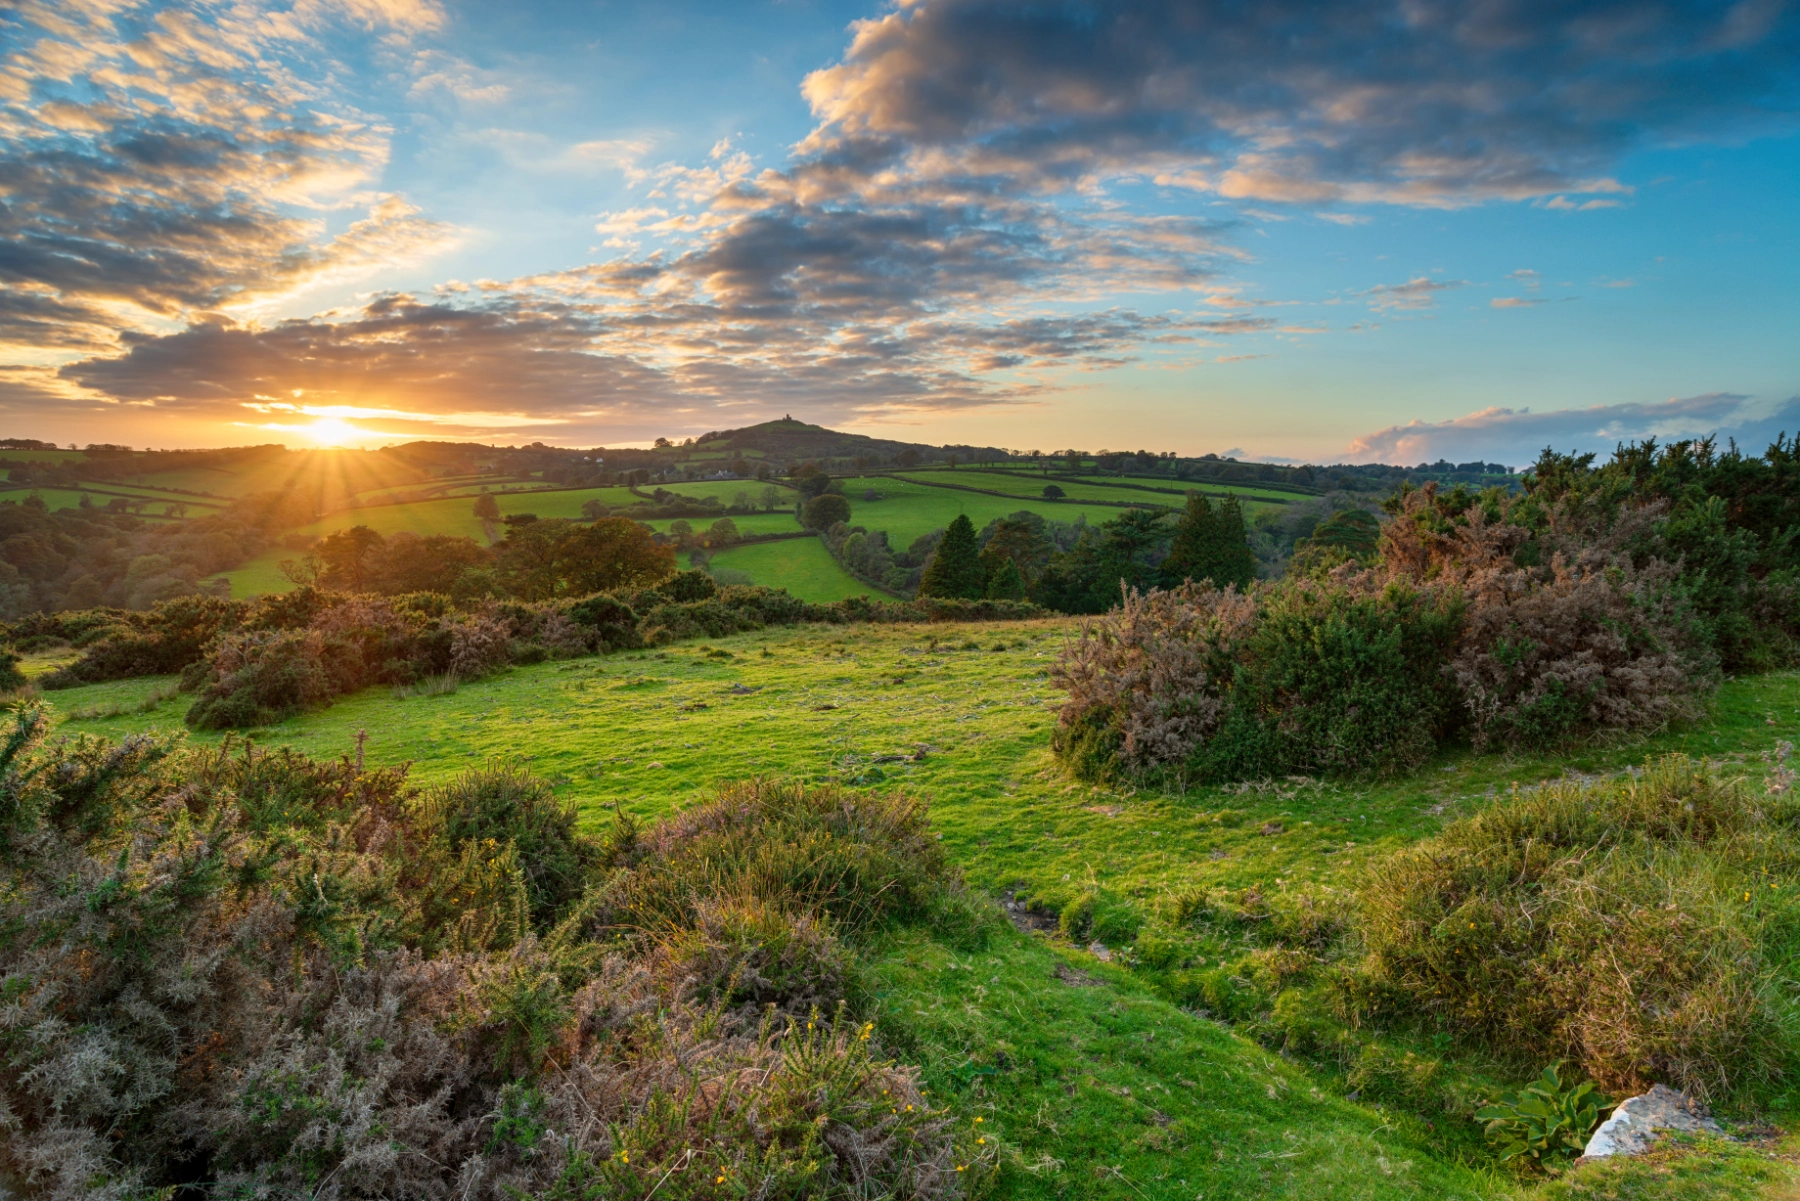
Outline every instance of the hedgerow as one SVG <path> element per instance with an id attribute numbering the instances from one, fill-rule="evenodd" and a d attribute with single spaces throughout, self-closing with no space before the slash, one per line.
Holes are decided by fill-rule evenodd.
<path id="1" fill-rule="evenodd" d="M 479 598 L 456 601 L 435 592 L 389 596 L 337 593 L 307 587 L 246 602 L 186 596 L 142 614 L 65 614 L 16 626 L 12 635 L 35 647 L 54 634 L 91 635 L 79 660 L 42 678 L 43 687 L 54 689 L 131 676 L 181 672 L 183 688 L 198 693 L 186 720 L 199 729 L 247 728 L 272 723 L 373 685 L 407 685 L 432 678 L 470 681 L 509 666 L 801 623 L 1014 620 L 1038 615 L 1037 608 L 1024 602 L 933 600 L 900 603 L 856 598 L 827 605 L 807 603 L 783 591 L 751 586 L 718 588 L 704 572 L 685 570 L 652 588 L 535 603 Z"/>
<path id="2" fill-rule="evenodd" d="M 543 784 L 502 765 L 420 794 L 404 772 L 240 747 L 197 748 L 159 737 L 46 741 L 47 714 L 24 707 L 0 747 L 0 1093 L 8 1126 L 0 1163 L 36 1197 L 119 1199 L 188 1190 L 242 1196 L 304 1193 L 313 1198 L 582 1196 L 965 1197 L 991 1174 L 994 1154 L 920 1092 L 915 1071 L 883 1057 L 876 1031 L 854 1011 L 857 939 L 886 924 L 960 918 L 970 938 L 983 928 L 925 827 L 923 810 L 909 801 L 761 782 L 727 786 L 714 801 L 644 830 L 622 820 L 605 838 L 586 838 Z"/>

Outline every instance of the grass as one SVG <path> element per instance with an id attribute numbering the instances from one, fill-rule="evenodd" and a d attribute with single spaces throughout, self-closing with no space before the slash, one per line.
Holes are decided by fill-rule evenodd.
<path id="1" fill-rule="evenodd" d="M 714 568 L 728 568 L 748 573 L 753 582 L 787 589 L 791 594 L 815 603 L 826 603 L 854 596 L 883 594 L 853 577 L 840 566 L 816 537 L 734 547 L 715 553 L 710 561 Z M 784 515 L 788 524 L 783 531 L 794 529 L 791 515 Z"/>
<path id="2" fill-rule="evenodd" d="M 1212 496 L 1221 496 L 1230 491 L 1245 503 L 1248 512 L 1254 499 L 1293 499 L 1293 494 L 1251 487 L 1227 488 L 1218 484 L 1180 481 L 1164 477 L 1107 477 L 1090 482 L 1047 477 L 1022 471 L 984 471 L 959 468 L 951 470 L 919 470 L 905 473 L 905 478 L 922 483 L 982 488 L 1005 492 L 1028 499 L 1041 498 L 1043 487 L 1051 483 L 1059 487 L 1072 499 L 1157 504 L 1179 507 L 1185 503 L 1181 492 L 1191 488 Z M 1145 492 L 1134 488 L 1111 486 L 1117 484 L 1156 488 L 1165 491 Z"/>
<path id="3" fill-rule="evenodd" d="M 1416 841 L 1520 784 L 1617 770 L 1669 750 L 1747 765 L 1778 739 L 1800 739 L 1800 673 L 1728 681 L 1706 721 L 1646 741 L 1541 758 L 1445 754 L 1411 778 L 1381 783 L 1292 781 L 1166 794 L 1075 786 L 1057 770 L 1046 744 L 1059 698 L 1045 671 L 1073 624 L 1059 619 L 997 626 L 800 628 L 519 669 L 431 696 L 373 689 L 257 735 L 322 757 L 352 752 L 360 730 L 374 762 L 412 761 L 419 783 L 439 782 L 492 757 L 517 757 L 577 805 L 590 829 L 610 821 L 613 806 L 646 818 L 701 800 L 716 780 L 767 774 L 917 791 L 932 799 L 932 823 L 973 884 L 997 895 L 1016 889 L 1053 900 L 1091 891 L 1110 907 L 1115 950 L 1173 893 L 1188 889 L 1349 884 L 1370 859 Z M 1792 1165 L 1763 1149 L 1666 1157 L 1666 1162 L 1605 1167 L 1535 1186 L 1458 1163 L 1479 1154 L 1479 1138 L 1403 1110 L 1347 1100 L 1345 1081 L 1309 1070 L 1173 1003 L 1153 972 L 1107 963 L 1069 943 L 1006 929 L 985 951 L 970 953 L 917 933 L 881 944 L 873 970 L 880 1028 L 899 1054 L 923 1063 L 932 1092 L 985 1119 L 1004 1149 L 998 1196 L 1010 1198 L 1351 1198 L 1606 1197 L 1584 1182 L 1597 1180 L 1627 1199 L 1795 1195 Z M 136 710 L 166 679 L 128 681 L 48 694 L 59 711 L 117 706 L 119 715 L 70 727 L 88 734 L 178 727 L 185 697 L 148 714 Z M 1774 1118 L 1791 1125 L 1800 1109 L 1798 1094 Z M 727 552 L 787 550 L 816 543 L 794 541 Z"/>

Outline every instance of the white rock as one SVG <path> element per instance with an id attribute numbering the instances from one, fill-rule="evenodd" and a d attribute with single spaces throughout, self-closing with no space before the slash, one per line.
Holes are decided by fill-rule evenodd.
<path id="1" fill-rule="evenodd" d="M 1619 1104 L 1610 1118 L 1595 1130 L 1583 1153 L 1585 1158 L 1638 1154 L 1648 1149 L 1654 1141 L 1657 1131 L 1665 1129 L 1719 1133 L 1721 1129 L 1701 1103 L 1685 1094 L 1658 1084 L 1645 1094 L 1629 1098 Z"/>

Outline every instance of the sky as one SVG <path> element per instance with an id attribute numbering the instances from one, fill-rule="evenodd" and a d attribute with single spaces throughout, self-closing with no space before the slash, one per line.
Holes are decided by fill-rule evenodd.
<path id="1" fill-rule="evenodd" d="M 691 436 L 786 415 L 875 436 L 1032 449 L 1148 449 L 1290 461 L 1529 463 L 1542 448 L 1607 452 L 1620 440 L 1716 435 L 1757 450 L 1800 419 L 1800 1 L 1402 0 L 998 3 L 988 0 L 587 3 L 456 0 L 235 0 L 179 4 L 26 0 L 0 6 L 0 436 L 164 447 L 378 445 L 423 438 L 587 447 Z"/>

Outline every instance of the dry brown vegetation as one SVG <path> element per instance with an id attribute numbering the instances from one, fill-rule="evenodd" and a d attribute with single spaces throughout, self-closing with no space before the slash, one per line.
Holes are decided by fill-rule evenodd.
<path id="1" fill-rule="evenodd" d="M 25 708 L 0 751 L 0 921 L 0 1089 L 9 1169 L 47 1198 L 124 1198 L 175 1186 L 252 1196 L 471 1198 L 718 1195 L 720 1180 L 764 1197 L 959 1196 L 991 1167 L 918 1089 L 915 1072 L 882 1056 L 876 1030 L 855 1016 L 855 940 L 889 924 L 924 920 L 979 941 L 983 928 L 911 801 L 757 783 L 725 787 L 716 800 L 642 832 L 621 820 L 606 839 L 584 839 L 544 784 L 510 768 L 479 770 L 428 794 L 408 789 L 404 772 L 239 748 L 187 749 L 152 737 L 46 743 L 43 712 Z"/>

